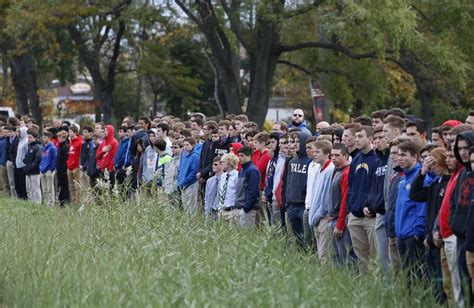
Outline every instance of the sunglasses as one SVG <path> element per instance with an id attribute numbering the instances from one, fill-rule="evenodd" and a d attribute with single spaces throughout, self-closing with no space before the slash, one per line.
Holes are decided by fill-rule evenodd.
<path id="1" fill-rule="evenodd" d="M 179 149 L 181 147 L 177 146 L 173 146 L 170 148 L 175 149 Z"/>
<path id="2" fill-rule="evenodd" d="M 220 163 L 213 163 L 213 166 L 218 166 L 222 163 L 218 162 Z"/>
<path id="3" fill-rule="evenodd" d="M 293 114 L 293 117 L 303 117 L 303 115 L 299 114 Z"/>

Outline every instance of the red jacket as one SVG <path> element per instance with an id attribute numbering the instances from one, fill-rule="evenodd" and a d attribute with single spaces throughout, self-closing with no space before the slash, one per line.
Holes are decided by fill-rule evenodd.
<path id="1" fill-rule="evenodd" d="M 440 233 L 442 238 L 446 238 L 454 234 L 450 225 L 450 203 L 451 197 L 456 187 L 458 177 L 463 168 L 462 164 L 458 164 L 458 167 L 455 173 L 451 177 L 446 187 L 445 195 L 444 195 L 443 199 L 439 213 L 439 223 Z"/>
<path id="2" fill-rule="evenodd" d="M 254 151 L 252 158 L 253 163 L 255 164 L 260 173 L 261 177 L 260 186 L 260 190 L 263 190 L 265 187 L 265 182 L 267 166 L 271 158 L 268 154 L 268 150 L 264 152 L 263 153 L 259 151 Z"/>
<path id="3" fill-rule="evenodd" d="M 349 166 L 351 165 L 348 165 L 344 167 L 343 172 L 341 177 L 340 186 L 342 194 L 339 215 L 336 226 L 339 230 L 344 230 L 345 226 L 346 226 L 347 208 L 346 206 L 349 187 L 348 186 Z"/>
<path id="4" fill-rule="evenodd" d="M 114 157 L 117 151 L 118 147 L 118 142 L 114 136 L 114 129 L 112 125 L 106 125 L 107 135 L 99 146 L 97 150 L 96 155 L 97 164 L 100 170 L 104 172 L 106 168 L 111 173 L 114 169 Z M 109 151 L 105 152 L 104 153 L 103 149 L 106 145 L 111 147 Z"/>
<path id="5" fill-rule="evenodd" d="M 66 162 L 68 171 L 69 170 L 74 170 L 78 168 L 80 163 L 80 156 L 82 148 L 83 141 L 81 137 L 77 136 L 75 138 L 70 140 L 68 151 L 68 158 Z"/>

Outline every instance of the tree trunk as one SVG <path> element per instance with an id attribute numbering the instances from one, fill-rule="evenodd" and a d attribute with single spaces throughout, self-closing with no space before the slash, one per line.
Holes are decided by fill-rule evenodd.
<path id="1" fill-rule="evenodd" d="M 102 89 L 99 85 L 98 91 L 101 111 L 103 115 L 103 122 L 106 124 L 117 125 L 114 110 L 114 102 L 113 98 L 112 91 L 106 87 L 102 87 Z"/>
<path id="2" fill-rule="evenodd" d="M 16 112 L 21 115 L 25 115 L 29 113 L 28 100 L 27 90 L 25 84 L 25 79 L 23 65 L 23 57 L 16 56 L 11 58 L 10 62 L 12 82 L 14 89 L 15 93 L 16 107 L 17 108 Z"/>
<path id="3" fill-rule="evenodd" d="M 6 52 L 5 54 L 3 51 L 2 56 L 2 65 L 3 71 L 2 90 L 2 97 L 6 97 L 8 92 L 8 64 Z"/>
<path id="4" fill-rule="evenodd" d="M 31 110 L 33 118 L 37 121 L 37 124 L 40 128 L 42 125 L 42 118 L 40 102 L 38 94 L 38 87 L 36 77 L 36 73 L 34 67 L 33 59 L 31 55 L 24 55 L 24 68 L 26 79 L 26 83 L 28 94 L 29 103 Z"/>
<path id="5" fill-rule="evenodd" d="M 417 96 L 421 104 L 421 108 L 422 118 L 427 124 L 429 130 L 433 127 L 432 112 L 432 108 L 431 104 L 433 100 L 433 95 L 436 91 L 435 87 L 431 83 L 429 80 L 420 80 L 420 78 L 415 78 L 415 82 L 417 90 Z"/>
<path id="6" fill-rule="evenodd" d="M 261 127 L 263 127 L 268 109 L 269 105 L 269 100 L 271 95 L 274 75 L 279 57 L 278 47 L 274 44 L 279 42 L 279 37 L 274 25 L 266 21 L 261 21 L 258 26 L 258 30 L 259 38 L 256 43 L 256 48 L 249 54 L 250 66 L 250 86 L 248 106 L 246 112 L 250 120 L 254 121 Z"/>

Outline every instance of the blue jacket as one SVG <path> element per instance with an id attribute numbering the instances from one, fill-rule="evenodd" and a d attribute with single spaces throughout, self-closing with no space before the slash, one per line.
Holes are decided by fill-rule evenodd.
<path id="1" fill-rule="evenodd" d="M 130 138 L 125 138 L 121 140 L 115 156 L 114 157 L 115 169 L 118 170 L 122 169 L 122 167 L 126 167 L 130 166 L 131 162 L 130 148 L 131 142 Z"/>
<path id="2" fill-rule="evenodd" d="M 295 125 L 291 124 L 289 125 L 289 129 L 294 128 L 298 128 L 303 132 L 308 135 L 312 136 L 312 135 L 311 131 L 307 128 L 307 121 L 305 120 L 304 122 L 299 125 Z"/>
<path id="3" fill-rule="evenodd" d="M 8 147 L 7 143 L 9 142 L 8 138 L 4 137 L 1 137 L 0 140 L 0 165 L 4 166 L 6 165 L 7 157 L 7 147 Z"/>
<path id="4" fill-rule="evenodd" d="M 377 159 L 376 160 L 374 171 L 371 176 L 372 176 L 371 183 L 371 192 L 368 197 L 367 204 L 369 210 L 373 213 L 384 215 L 386 211 L 384 197 L 383 193 L 385 178 L 387 171 L 387 164 L 389 157 L 389 150 L 387 149 L 384 153 L 377 151 L 375 151 Z"/>
<path id="5" fill-rule="evenodd" d="M 236 204 L 235 205 L 239 207 L 243 207 L 244 212 L 246 213 L 252 210 L 256 210 L 258 206 L 260 187 L 261 175 L 257 168 L 251 160 L 247 163 L 242 165 L 242 169 L 239 173 L 238 178 L 238 185 L 240 185 L 237 190 Z"/>
<path id="6" fill-rule="evenodd" d="M 368 204 L 369 195 L 371 186 L 372 174 L 374 174 L 376 170 L 377 158 L 373 149 L 366 154 L 360 152 L 352 161 L 350 166 L 348 184 L 349 188 L 347 204 L 347 210 L 355 216 L 361 218 L 365 217 L 362 209 Z"/>
<path id="7" fill-rule="evenodd" d="M 84 139 L 83 144 L 81 148 L 80 161 L 80 165 L 81 165 L 83 170 L 85 171 L 87 170 L 87 166 L 89 155 L 90 150 L 94 145 L 92 139 Z"/>
<path id="8" fill-rule="evenodd" d="M 56 148 L 52 142 L 48 142 L 50 143 L 46 144 L 43 150 L 42 156 L 40 164 L 40 171 L 41 173 L 45 173 L 49 171 L 53 172 L 56 170 L 57 152 Z"/>
<path id="9" fill-rule="evenodd" d="M 422 166 L 418 163 L 410 170 L 406 170 L 400 181 L 395 213 L 395 231 L 398 239 L 402 239 L 413 236 L 425 237 L 426 202 L 416 202 L 410 199 L 409 196 L 411 185 Z"/>
<path id="10" fill-rule="evenodd" d="M 199 167 L 200 156 L 197 151 L 196 146 L 190 154 L 183 152 L 184 153 L 181 157 L 179 169 L 178 184 L 179 188 L 184 189 L 193 184 L 197 181 L 196 175 L 198 171 Z"/>

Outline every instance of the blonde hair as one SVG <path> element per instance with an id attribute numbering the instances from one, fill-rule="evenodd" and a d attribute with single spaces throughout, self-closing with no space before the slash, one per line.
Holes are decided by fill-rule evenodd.
<path id="1" fill-rule="evenodd" d="M 223 155 L 221 159 L 221 161 L 226 163 L 234 168 L 236 168 L 239 162 L 239 160 L 238 158 L 235 154 L 231 153 L 226 153 L 228 154 Z"/>

